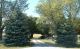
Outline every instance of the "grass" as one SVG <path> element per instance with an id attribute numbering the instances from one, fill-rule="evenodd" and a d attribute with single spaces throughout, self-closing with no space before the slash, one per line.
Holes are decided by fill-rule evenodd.
<path id="1" fill-rule="evenodd" d="M 20 47 L 7 47 L 2 44 L 0 44 L 0 49 L 20 49 Z"/>
<path id="2" fill-rule="evenodd" d="M 29 44 L 31 45 L 26 46 L 28 45 L 24 46 L 7 46 L 3 44 L 4 43 L 0 41 L 0 49 L 18 49 L 27 48 L 32 46 L 32 43 Z"/>
<path id="3" fill-rule="evenodd" d="M 51 39 L 39 39 L 49 45 L 50 45 L 54 47 L 63 47 L 60 45 L 58 45 L 55 43 L 55 39 L 54 41 Z"/>
<path id="4" fill-rule="evenodd" d="M 63 48 L 66 48 L 64 47 L 65 46 L 59 45 L 55 43 L 55 40 L 54 41 L 52 39 L 39 39 L 44 42 L 46 43 L 53 46 L 53 47 L 63 47 Z M 77 46 L 75 47 L 74 48 L 80 48 L 80 39 L 78 39 Z M 73 48 L 73 47 L 72 48 Z"/>
<path id="5" fill-rule="evenodd" d="M 0 49 L 18 49 L 27 48 L 31 46 L 20 46 L 22 47 L 18 46 L 5 46 L 2 44 L 0 44 Z"/>

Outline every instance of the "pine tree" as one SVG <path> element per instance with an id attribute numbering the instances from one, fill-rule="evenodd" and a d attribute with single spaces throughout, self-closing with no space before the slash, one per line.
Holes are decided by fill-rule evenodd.
<path id="1" fill-rule="evenodd" d="M 27 43 L 27 46 L 30 40 L 30 33 L 28 21 L 28 17 L 26 17 L 23 13 L 19 12 L 17 12 L 17 14 L 15 18 L 12 18 L 6 21 L 6 26 L 5 31 L 6 35 L 5 36 L 5 40 L 4 40 L 6 45 L 26 45 Z"/>
<path id="2" fill-rule="evenodd" d="M 61 45 L 68 47 L 75 46 L 76 45 L 77 37 L 77 33 L 76 33 L 74 28 L 71 24 L 65 23 L 63 24 L 58 24 L 57 27 L 57 35 L 56 42 Z"/>

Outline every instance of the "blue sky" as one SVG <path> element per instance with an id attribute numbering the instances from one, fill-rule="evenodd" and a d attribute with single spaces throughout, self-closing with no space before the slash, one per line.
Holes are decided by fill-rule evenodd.
<path id="1" fill-rule="evenodd" d="M 28 0 L 29 6 L 28 7 L 29 9 L 24 12 L 27 13 L 28 16 L 33 16 L 38 17 L 39 15 L 40 14 L 36 13 L 36 7 L 39 2 L 39 0 Z"/>

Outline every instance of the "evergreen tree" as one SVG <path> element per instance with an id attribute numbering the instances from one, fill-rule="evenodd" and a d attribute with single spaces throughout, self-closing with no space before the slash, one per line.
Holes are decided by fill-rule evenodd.
<path id="1" fill-rule="evenodd" d="M 29 27 L 31 34 L 30 38 L 33 38 L 33 34 L 36 33 L 37 33 L 37 31 L 36 20 L 38 18 L 34 17 L 28 17 L 29 19 L 28 18 L 29 22 L 30 29 Z"/>
<path id="2" fill-rule="evenodd" d="M 67 47 L 71 46 L 69 47 L 77 45 L 76 44 L 77 38 L 77 34 L 74 28 L 71 24 L 65 23 L 63 24 L 58 24 L 57 27 L 57 31 L 56 29 L 57 33 L 56 43 L 57 41 L 57 43 Z"/>
<path id="3" fill-rule="evenodd" d="M 6 21 L 5 34 L 6 32 L 5 39 L 5 44 L 8 45 L 24 45 L 25 44 L 26 45 L 27 43 L 27 46 L 30 40 L 30 33 L 29 26 L 28 19 L 23 13 L 19 12 L 17 12 L 17 14 L 15 18 L 12 18 Z"/>

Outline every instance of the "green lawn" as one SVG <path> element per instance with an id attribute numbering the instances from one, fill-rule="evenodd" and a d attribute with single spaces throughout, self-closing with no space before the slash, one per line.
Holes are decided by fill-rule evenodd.
<path id="1" fill-rule="evenodd" d="M 0 44 L 0 49 L 20 49 L 20 47 L 7 47 L 2 44 Z"/>
<path id="2" fill-rule="evenodd" d="M 15 46 L 17 47 L 13 46 L 7 46 L 9 47 L 2 45 L 4 44 L 0 44 L 0 49 L 21 49 L 27 47 L 25 48 L 29 47 L 31 46 L 29 46 L 19 47 Z"/>

